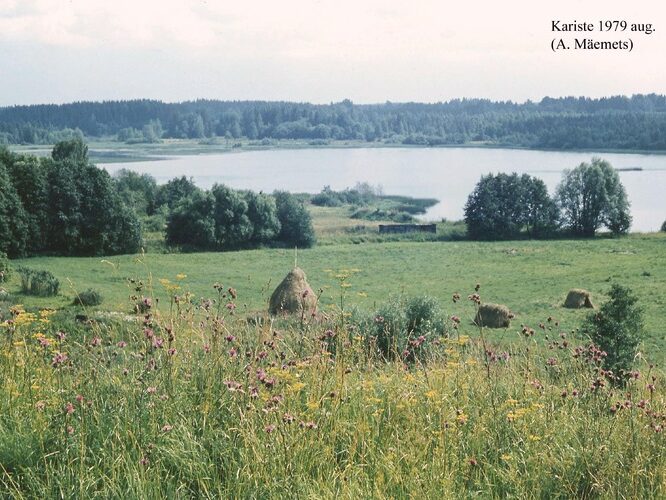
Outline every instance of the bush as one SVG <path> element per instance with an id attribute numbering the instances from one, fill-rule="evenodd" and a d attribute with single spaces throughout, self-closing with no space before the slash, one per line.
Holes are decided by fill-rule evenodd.
<path id="1" fill-rule="evenodd" d="M 406 301 L 405 311 L 408 333 L 413 337 L 432 335 L 438 335 L 444 332 L 444 328 L 445 322 L 439 304 L 435 298 L 426 295 L 414 297 Z"/>
<path id="2" fill-rule="evenodd" d="M 614 283 L 609 293 L 609 300 L 601 306 L 600 310 L 589 315 L 583 327 L 583 331 L 590 335 L 592 341 L 601 349 L 607 353 L 604 362 L 605 368 L 613 371 L 616 376 L 624 372 L 631 370 L 643 332 L 643 313 L 641 308 L 636 305 L 638 300 L 629 288 Z"/>
<path id="3" fill-rule="evenodd" d="M 11 274 L 11 267 L 9 261 L 6 254 L 0 251 L 0 283 L 7 282 Z"/>
<path id="4" fill-rule="evenodd" d="M 375 348 L 384 359 L 389 360 L 400 358 L 404 361 L 409 362 L 424 358 L 430 341 L 434 337 L 443 334 L 445 322 L 438 303 L 434 298 L 426 296 L 407 298 L 392 297 L 377 310 L 374 319 L 374 328 L 370 329 Z"/>
<path id="5" fill-rule="evenodd" d="M 59 280 L 51 273 L 45 270 L 39 271 L 22 267 L 18 267 L 17 271 L 21 278 L 21 286 L 23 294 L 39 296 L 54 296 L 58 294 L 60 285 Z"/>
<path id="6" fill-rule="evenodd" d="M 660 232 L 666 232 L 666 220 L 665 220 L 662 225 L 660 230 L 662 231 Z"/>
<path id="7" fill-rule="evenodd" d="M 100 305 L 103 301 L 103 297 L 100 292 L 94 289 L 90 288 L 80 293 L 75 297 L 74 302 L 75 305 L 86 306 L 95 306 Z"/>

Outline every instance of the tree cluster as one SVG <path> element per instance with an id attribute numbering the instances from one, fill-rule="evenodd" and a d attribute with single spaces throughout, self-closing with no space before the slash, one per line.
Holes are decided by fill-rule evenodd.
<path id="1" fill-rule="evenodd" d="M 50 158 L 38 158 L 34 156 L 14 154 L 5 149 L 0 149 L 0 244 L 0 252 L 5 252 L 11 257 L 38 254 L 77 255 L 104 255 L 136 252 L 141 244 L 140 224 L 135 214 L 123 201 L 116 189 L 112 179 L 105 170 L 97 168 L 88 161 L 87 148 L 80 139 L 56 143 Z"/>
<path id="2" fill-rule="evenodd" d="M 501 173 L 496 175 L 490 174 L 482 177 L 469 197 L 465 206 L 465 221 L 467 225 L 469 238 L 494 240 L 513 239 L 526 235 L 533 238 L 551 237 L 558 227 L 558 208 L 551 198 L 543 181 L 528 175 L 508 174 Z"/>
<path id="3" fill-rule="evenodd" d="M 361 140 L 423 145 L 459 144 L 478 141 L 509 146 L 558 149 L 617 149 L 666 150 L 666 96 L 651 94 L 596 99 L 584 98 L 545 98 L 539 102 L 514 103 L 510 101 L 496 102 L 484 99 L 459 99 L 437 103 L 392 103 L 357 105 L 348 100 L 324 105 L 285 102 L 201 100 L 177 103 L 167 103 L 149 100 L 95 102 L 81 102 L 59 105 L 37 105 L 0 108 L 0 143 L 50 143 L 61 134 L 76 134 L 82 132 L 91 137 L 114 136 L 126 142 L 156 142 L 162 137 L 203 139 L 216 137 L 257 139 L 303 139 L 315 142 L 333 140 Z"/>
<path id="4" fill-rule="evenodd" d="M 526 174 L 501 174 L 483 176 L 469 196 L 465 208 L 465 221 L 467 225 L 469 238 L 479 240 L 503 240 L 523 237 L 536 238 L 547 238 L 563 233 L 576 236 L 591 237 L 601 228 L 605 226 L 613 235 L 626 234 L 632 224 L 626 192 L 615 169 L 606 161 L 594 157 L 590 163 L 583 163 L 574 169 L 565 171 L 554 198 L 551 198 L 543 181 Z"/>
<path id="5" fill-rule="evenodd" d="M 302 202 L 289 193 L 280 191 L 270 195 L 248 191 L 234 190 L 226 186 L 217 184 L 208 192 L 198 188 L 185 178 L 172 180 L 159 190 L 158 199 L 162 199 L 161 203 L 171 203 L 166 225 L 166 240 L 168 244 L 177 245 L 184 249 L 227 250 L 253 248 L 269 244 L 281 244 L 305 248 L 314 245 L 315 239 L 310 215 Z"/>

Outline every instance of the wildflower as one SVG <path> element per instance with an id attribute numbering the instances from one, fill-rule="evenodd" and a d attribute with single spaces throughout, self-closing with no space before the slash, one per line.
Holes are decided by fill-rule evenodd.
<path id="1" fill-rule="evenodd" d="M 206 344 L 203 345 L 203 349 L 205 353 L 210 353 L 211 347 L 210 349 L 210 345 L 206 343 Z"/>
<path id="2" fill-rule="evenodd" d="M 70 402 L 68 402 L 65 406 L 65 413 L 68 415 L 70 415 L 75 412 L 75 410 L 73 404 Z"/>
<path id="3" fill-rule="evenodd" d="M 177 353 L 177 349 L 172 347 L 173 348 L 169 348 L 167 352 L 169 356 L 173 356 Z"/>
<path id="4" fill-rule="evenodd" d="M 119 341 L 117 344 L 117 347 L 122 348 L 126 347 L 127 346 L 127 342 L 123 341 Z"/>
<path id="5" fill-rule="evenodd" d="M 233 347 L 228 351 L 228 355 L 232 358 L 236 358 L 238 353 L 237 354 L 237 350 Z"/>
<path id="6" fill-rule="evenodd" d="M 102 341 L 101 338 L 96 336 L 97 337 L 94 337 L 90 343 L 91 346 L 95 347 L 101 345 Z"/>
<path id="7" fill-rule="evenodd" d="M 285 413 L 282 418 L 283 422 L 290 424 L 294 422 L 295 421 L 295 417 L 291 414 L 289 413 Z"/>
<path id="8" fill-rule="evenodd" d="M 269 425 L 268 425 L 264 428 L 265 432 L 269 434 L 275 431 L 276 429 L 276 425 L 272 424 L 271 424 Z"/>
<path id="9" fill-rule="evenodd" d="M 236 305 L 232 302 L 230 302 L 226 304 L 226 308 L 230 311 L 232 312 L 236 309 Z"/>
<path id="10" fill-rule="evenodd" d="M 478 464 L 477 460 L 475 458 L 471 458 L 468 460 L 468 464 L 473 467 L 477 466 Z"/>
<path id="11" fill-rule="evenodd" d="M 51 344 L 51 340 L 42 336 L 43 337 L 39 337 L 38 341 L 42 347 L 49 347 Z"/>
<path id="12" fill-rule="evenodd" d="M 459 293 L 455 293 L 452 295 L 452 299 L 454 303 L 457 303 L 460 299 L 461 297 Z"/>
<path id="13" fill-rule="evenodd" d="M 76 398 L 75 398 L 78 403 L 82 403 L 84 400 L 83 396 L 81 394 L 77 394 Z"/>
<path id="14" fill-rule="evenodd" d="M 68 425 L 66 429 L 68 434 L 69 435 L 73 435 L 75 431 L 74 428 L 70 425 Z"/>
<path id="15" fill-rule="evenodd" d="M 311 429 L 309 430 L 316 429 L 318 427 L 316 423 L 312 421 L 308 421 L 308 422 L 301 421 L 299 424 L 300 428 Z"/>
<path id="16" fill-rule="evenodd" d="M 143 456 L 140 461 L 140 465 L 144 466 L 148 466 L 150 463 L 149 457 Z"/>
<path id="17" fill-rule="evenodd" d="M 153 329 L 149 328 L 145 328 L 144 330 L 144 334 L 147 339 L 149 339 L 153 338 L 154 334 L 154 333 Z"/>
<path id="18" fill-rule="evenodd" d="M 259 394 L 258 389 L 256 386 L 251 386 L 248 388 L 249 392 L 249 397 L 253 399 L 254 399 L 258 398 Z"/>
<path id="19" fill-rule="evenodd" d="M 166 424 L 161 429 L 161 431 L 165 433 L 171 431 L 173 428 L 173 426 Z"/>
<path id="20" fill-rule="evenodd" d="M 45 409 L 46 405 L 45 401 L 44 401 L 41 400 L 36 403 L 35 402 L 35 407 L 38 411 L 42 411 Z"/>
<path id="21" fill-rule="evenodd" d="M 157 349 L 162 347 L 164 342 L 164 341 L 162 338 L 158 337 L 154 337 L 153 340 L 152 344 L 153 348 Z"/>
<path id="22" fill-rule="evenodd" d="M 228 291 L 229 295 L 235 300 L 237 297 L 237 293 L 235 289 L 231 287 L 229 287 L 227 291 Z"/>
<path id="23" fill-rule="evenodd" d="M 556 366 L 558 363 L 557 359 L 552 357 L 549 357 L 546 363 L 549 366 Z"/>
<path id="24" fill-rule="evenodd" d="M 151 386 L 146 389 L 146 392 L 149 394 L 155 394 L 157 391 L 157 387 Z"/>
<path id="25" fill-rule="evenodd" d="M 68 359 L 67 353 L 63 353 L 59 352 L 55 354 L 55 355 L 52 359 L 51 365 L 55 368 L 56 368 L 60 366 L 65 363 Z"/>
<path id="26" fill-rule="evenodd" d="M 237 338 L 234 335 L 230 334 L 226 336 L 225 339 L 228 342 L 232 342 Z"/>

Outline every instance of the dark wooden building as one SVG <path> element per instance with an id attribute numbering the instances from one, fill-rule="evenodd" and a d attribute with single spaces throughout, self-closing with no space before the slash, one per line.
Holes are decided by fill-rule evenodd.
<path id="1" fill-rule="evenodd" d="M 399 224 L 383 225 L 379 224 L 379 234 L 403 233 L 416 232 L 421 232 L 436 233 L 436 224 Z"/>

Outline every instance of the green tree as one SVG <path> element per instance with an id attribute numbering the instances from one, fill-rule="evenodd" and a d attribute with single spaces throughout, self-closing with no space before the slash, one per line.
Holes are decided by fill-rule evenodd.
<path id="1" fill-rule="evenodd" d="M 277 215 L 276 203 L 274 198 L 262 193 L 255 193 L 247 190 L 244 194 L 245 201 L 247 205 L 247 216 L 253 227 L 250 243 L 254 245 L 260 245 L 273 241 L 280 231 L 280 222 Z"/>
<path id="2" fill-rule="evenodd" d="M 558 230 L 559 220 L 559 210 L 554 200 L 550 197 L 545 183 L 540 179 L 524 174 L 520 178 L 520 222 L 525 228 L 528 236 L 534 238 L 540 238 L 552 236 Z"/>
<path id="3" fill-rule="evenodd" d="M 169 244 L 182 246 L 188 249 L 213 249 L 216 244 L 214 211 L 215 199 L 211 193 L 198 190 L 181 200 L 171 212 L 168 218 L 166 230 L 166 239 Z"/>
<path id="4" fill-rule="evenodd" d="M 68 160 L 77 163 L 88 163 L 88 147 L 81 138 L 74 138 L 74 139 L 57 142 L 54 147 L 51 155 L 53 160 L 58 161 Z"/>
<path id="5" fill-rule="evenodd" d="M 27 215 L 23 207 L 19 196 L 13 184 L 3 161 L 0 161 L 0 253 L 4 252 L 10 257 L 20 257 L 24 255 L 29 244 L 29 237 L 30 233 Z"/>
<path id="6" fill-rule="evenodd" d="M 583 326 L 583 331 L 587 333 L 595 344 L 608 354 L 603 362 L 606 368 L 612 370 L 617 376 L 622 371 L 630 371 L 643 333 L 643 311 L 637 304 L 638 300 L 629 288 L 614 283 L 609 292 L 609 300 L 601 306 L 598 312 L 591 313 Z"/>
<path id="7" fill-rule="evenodd" d="M 126 204 L 134 209 L 135 212 L 142 215 L 149 215 L 153 213 L 155 209 L 158 188 L 155 180 L 150 174 L 140 174 L 126 169 L 122 169 L 114 174 L 114 180 L 118 193 Z"/>
<path id="8" fill-rule="evenodd" d="M 520 179 L 517 174 L 501 174 L 483 176 L 469 197 L 465 206 L 465 220 L 468 230 L 468 236 L 472 239 L 478 239 L 493 240 L 514 238 L 519 236 L 525 219 L 526 219 L 521 204 L 522 193 Z"/>
<path id="9" fill-rule="evenodd" d="M 45 249 L 47 244 L 48 214 L 48 196 L 49 188 L 47 180 L 47 170 L 40 159 L 31 155 L 12 155 L 7 164 L 8 172 L 26 213 L 29 233 L 27 248 L 28 253 L 40 252 Z"/>
<path id="10" fill-rule="evenodd" d="M 562 181 L 557 190 L 557 200 L 562 212 L 563 223 L 573 234 L 589 237 L 594 236 L 597 230 L 605 226 L 614 234 L 624 234 L 629 230 L 631 223 L 631 216 L 629 212 L 629 204 L 624 187 L 621 183 L 618 173 L 607 161 L 594 157 L 590 163 L 582 163 L 574 169 L 564 172 Z"/>
<path id="11" fill-rule="evenodd" d="M 299 201 L 295 196 L 290 193 L 283 191 L 276 191 L 274 194 L 277 210 L 277 214 L 280 224 L 280 231 L 277 237 L 278 240 L 290 246 L 297 246 L 303 248 L 308 248 L 314 245 L 316 240 L 311 217 L 303 202 Z"/>
<path id="12" fill-rule="evenodd" d="M 165 205 L 172 209 L 183 199 L 189 196 L 200 189 L 194 184 L 193 179 L 182 176 L 181 177 L 172 179 L 165 184 L 158 187 L 155 197 L 155 208 Z"/>
<path id="13" fill-rule="evenodd" d="M 215 227 L 215 234 L 217 242 L 217 246 L 222 249 L 235 249 L 248 246 L 254 233 L 254 227 L 248 215 L 248 204 L 241 193 L 223 185 L 215 184 L 211 191 L 215 201 L 214 215 Z"/>

